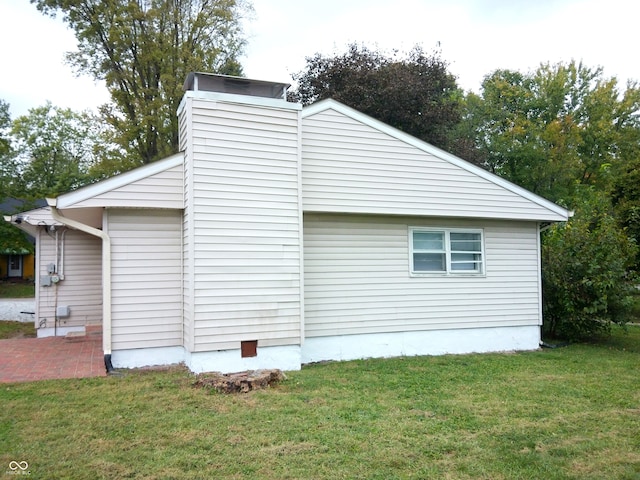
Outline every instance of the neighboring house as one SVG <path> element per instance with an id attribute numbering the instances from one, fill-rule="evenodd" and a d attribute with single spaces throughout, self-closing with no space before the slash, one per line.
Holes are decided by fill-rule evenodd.
<path id="1" fill-rule="evenodd" d="M 21 227 L 30 229 L 37 238 L 37 323 L 40 335 L 60 334 L 101 321 L 106 365 L 128 367 L 183 362 L 193 371 L 237 371 L 260 368 L 299 369 L 302 363 L 370 357 L 537 349 L 542 325 L 539 226 L 569 219 L 570 212 L 503 179 L 330 99 L 305 108 L 285 100 L 287 85 L 197 73 L 189 76 L 179 112 L 181 153 L 48 201 L 51 208 L 23 213 Z"/>
<path id="2" fill-rule="evenodd" d="M 17 230 L 12 226 L 7 226 L 8 230 L 0 229 L 0 278 L 17 279 L 33 279 L 35 274 L 34 238 L 29 235 L 26 238 L 23 233 Z M 4 214 L 18 212 L 25 209 L 27 202 L 19 199 L 11 198 L 6 198 L 0 202 L 0 214 Z M 46 201 L 35 202 L 36 205 L 46 205 Z"/>

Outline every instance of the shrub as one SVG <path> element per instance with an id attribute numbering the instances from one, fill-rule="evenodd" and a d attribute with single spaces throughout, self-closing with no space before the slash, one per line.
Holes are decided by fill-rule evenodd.
<path id="1" fill-rule="evenodd" d="M 608 212 L 607 206 L 593 198 L 575 217 L 565 224 L 554 225 L 543 234 L 542 252 L 543 308 L 544 317 L 543 334 L 549 337 L 576 340 L 584 339 L 599 333 L 608 333 L 612 323 L 624 325 L 629 319 L 633 305 L 633 294 L 636 288 L 636 275 L 631 271 L 637 251 L 636 245 Z"/>

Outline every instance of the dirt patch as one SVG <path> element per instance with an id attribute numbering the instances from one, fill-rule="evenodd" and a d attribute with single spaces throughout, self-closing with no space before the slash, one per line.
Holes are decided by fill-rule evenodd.
<path id="1" fill-rule="evenodd" d="M 267 388 L 286 379 L 284 373 L 277 369 L 270 370 L 260 370 L 250 371 L 228 374 L 222 374 L 217 372 L 198 374 L 193 386 L 208 389 L 212 389 L 222 393 L 246 393 L 252 390 Z"/>

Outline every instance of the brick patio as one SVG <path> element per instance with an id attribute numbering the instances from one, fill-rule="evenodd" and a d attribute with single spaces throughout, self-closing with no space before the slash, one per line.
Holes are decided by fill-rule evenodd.
<path id="1" fill-rule="evenodd" d="M 100 330 L 89 328 L 86 335 L 67 338 L 63 337 L 27 338 L 0 340 L 0 383 L 33 381 L 51 379 L 81 378 L 106 376 L 102 346 L 102 334 Z"/>

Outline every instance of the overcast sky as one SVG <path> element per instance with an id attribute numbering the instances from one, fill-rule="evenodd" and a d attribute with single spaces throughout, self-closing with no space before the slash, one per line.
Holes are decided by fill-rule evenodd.
<path id="1" fill-rule="evenodd" d="M 247 77 L 282 82 L 292 82 L 291 75 L 305 68 L 305 58 L 318 52 L 329 55 L 343 53 L 349 43 L 355 42 L 382 51 L 400 50 L 405 53 L 418 43 L 428 53 L 438 46 L 462 88 L 478 92 L 483 77 L 497 68 L 515 69 L 525 72 L 533 70 L 541 63 L 577 60 L 590 67 L 603 66 L 606 77 L 616 76 L 624 85 L 628 79 L 640 80 L 639 39 L 640 0 L 261 0 L 253 0 L 254 14 L 246 28 L 249 44 L 242 62 Z M 55 105 L 76 110 L 92 109 L 109 99 L 103 86 L 86 77 L 75 78 L 71 69 L 63 61 L 64 52 L 74 50 L 75 38 L 60 20 L 43 16 L 26 0 L 0 0 L 0 98 L 10 103 L 13 118 L 26 113 L 28 109 L 42 105 L 48 100 Z"/>

